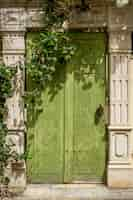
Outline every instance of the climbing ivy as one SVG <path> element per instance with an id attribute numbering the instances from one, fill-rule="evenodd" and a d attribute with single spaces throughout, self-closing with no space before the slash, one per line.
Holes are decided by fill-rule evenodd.
<path id="1" fill-rule="evenodd" d="M 72 55 L 73 55 L 75 50 L 74 46 L 71 46 L 69 42 L 69 38 L 68 38 L 66 33 L 58 32 L 52 32 L 44 31 L 46 32 L 41 32 L 35 39 L 33 38 L 30 40 L 28 45 L 30 50 L 29 49 L 29 54 L 27 60 L 27 66 L 26 64 L 27 73 L 28 73 L 34 82 L 42 84 L 42 88 L 46 83 L 51 81 L 57 67 L 62 66 L 62 67 L 70 60 Z"/>
<path id="2" fill-rule="evenodd" d="M 29 101 L 33 103 L 38 98 L 36 97 L 40 95 L 42 89 L 53 81 L 55 74 L 59 72 L 58 71 L 60 67 L 64 67 L 69 60 L 70 60 L 73 55 L 75 51 L 75 47 L 71 45 L 68 35 L 68 34 L 62 27 L 64 20 L 67 19 L 68 8 L 67 1 L 62 1 L 50 0 L 52 1 L 45 0 L 44 7 L 44 15 L 45 19 L 44 24 L 44 31 L 40 32 L 37 37 L 34 37 L 29 40 L 27 45 L 28 47 L 27 53 L 28 52 L 26 67 L 26 71 L 28 79 L 29 79 L 33 86 L 29 93 L 27 93 L 26 98 L 27 101 L 26 104 L 29 105 Z"/>
<path id="3" fill-rule="evenodd" d="M 53 32 L 45 31 L 38 34 L 37 33 L 37 37 L 34 37 L 29 40 L 27 46 L 29 47 L 28 51 L 26 68 L 27 80 L 27 86 L 28 84 L 27 92 L 25 96 L 25 100 L 26 106 L 29 112 L 27 113 L 32 113 L 36 112 L 39 113 L 42 109 L 41 103 L 40 101 L 41 93 L 45 87 L 50 87 L 48 88 L 53 90 L 51 96 L 52 99 L 63 86 L 65 84 L 61 81 L 58 81 L 58 85 L 54 80 L 61 68 L 65 67 L 66 63 L 70 60 L 75 51 L 75 47 L 70 45 L 70 42 L 68 36 L 67 38 L 67 33 L 57 32 Z M 32 121 L 30 122 L 28 117 L 28 123 L 34 124 L 33 123 Z M 53 85 L 52 87 L 51 89 L 51 85 Z M 30 119 L 32 119 L 31 115 Z M 32 112 L 29 111 L 32 110 Z M 30 91 L 29 89 L 30 86 Z M 34 111 L 33 110 L 34 107 Z"/>
<path id="4" fill-rule="evenodd" d="M 11 95 L 12 91 L 12 85 L 11 81 L 14 74 L 14 70 L 12 68 L 8 67 L 3 64 L 0 64 L 0 182 L 3 177 L 3 175 L 4 169 L 7 164 L 7 162 L 10 156 L 11 156 L 10 151 L 10 147 L 7 143 L 6 145 L 6 138 L 8 131 L 5 121 L 5 118 L 7 113 L 7 109 L 5 104 L 6 102 L 7 97 L 9 97 Z"/>
<path id="5" fill-rule="evenodd" d="M 59 29 L 61 28 L 64 21 L 65 20 L 69 18 L 71 12 L 70 11 L 70 1 L 68 0 L 54 0 L 48 1 L 50 0 L 45 0 L 44 3 L 44 7 L 43 5 L 44 11 L 44 22 L 45 30 L 51 30 L 59 28 Z"/>

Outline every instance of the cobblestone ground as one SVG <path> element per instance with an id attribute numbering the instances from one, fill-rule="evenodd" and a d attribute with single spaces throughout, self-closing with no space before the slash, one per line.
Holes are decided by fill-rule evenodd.
<path id="1" fill-rule="evenodd" d="M 24 193 L 20 196 L 13 198 L 13 200 L 133 200 L 133 189 L 109 189 L 103 185 L 99 185 L 91 184 L 93 185 L 83 184 L 78 184 L 74 185 L 66 184 L 64 185 L 28 185 L 28 186 Z"/>

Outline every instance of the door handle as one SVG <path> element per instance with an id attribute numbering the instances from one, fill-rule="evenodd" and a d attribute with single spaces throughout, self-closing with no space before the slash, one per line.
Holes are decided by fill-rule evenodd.
<path id="1" fill-rule="evenodd" d="M 101 118 L 104 114 L 104 110 L 105 110 L 103 105 L 101 104 L 99 104 L 99 105 L 95 112 L 94 120 L 96 125 L 98 125 L 101 119 Z"/>

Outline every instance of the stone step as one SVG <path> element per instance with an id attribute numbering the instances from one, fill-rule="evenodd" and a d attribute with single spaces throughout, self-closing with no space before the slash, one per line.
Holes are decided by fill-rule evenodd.
<path id="1" fill-rule="evenodd" d="M 133 189 L 110 189 L 105 186 L 106 185 L 96 184 L 71 184 L 55 185 L 51 184 L 49 185 L 31 184 L 33 185 L 28 185 L 27 188 L 22 195 L 16 196 L 18 197 L 13 198 L 13 200 L 133 200 Z"/>

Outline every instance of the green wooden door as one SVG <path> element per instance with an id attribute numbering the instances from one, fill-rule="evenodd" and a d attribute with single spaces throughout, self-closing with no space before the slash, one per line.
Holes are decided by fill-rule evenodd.
<path id="1" fill-rule="evenodd" d="M 57 70 L 51 83 L 47 85 L 43 91 L 41 89 L 41 95 L 36 97 L 36 102 L 33 102 L 28 108 L 28 121 L 27 144 L 28 156 L 27 163 L 27 171 L 28 181 L 34 183 L 62 183 L 64 174 L 64 138 L 64 87 L 59 89 L 56 94 L 56 87 L 58 87 L 58 82 L 64 82 L 64 68 L 60 68 L 62 69 Z M 34 34 L 29 33 L 27 37 L 27 57 L 32 53 L 28 47 L 28 41 L 32 39 L 33 41 L 37 39 L 38 35 L 37 33 L 32 33 Z M 27 76 L 27 89 L 29 92 L 32 87 L 36 87 L 29 79 Z"/>
<path id="2" fill-rule="evenodd" d="M 77 50 L 72 60 L 68 65 L 67 70 L 67 76 L 65 92 L 65 122 L 66 126 L 65 133 L 65 182 L 78 181 L 100 181 L 103 179 L 105 167 L 105 149 L 106 145 L 105 136 L 105 121 L 104 117 L 105 103 L 105 35 L 102 33 L 71 33 L 70 36 L 73 44 L 76 46 Z"/>
<path id="3" fill-rule="evenodd" d="M 76 47 L 76 52 L 71 61 L 66 67 L 62 67 L 55 76 L 50 88 L 48 86 L 42 93 L 40 98 L 44 109 L 39 115 L 36 110 L 36 106 L 34 106 L 34 110 L 30 109 L 29 118 L 28 134 L 27 134 L 29 154 L 32 158 L 27 161 L 28 174 L 28 178 L 31 182 L 52 183 L 56 183 L 97 180 L 102 180 L 104 175 L 105 167 L 105 156 L 106 149 L 104 112 L 105 102 L 105 34 L 101 33 L 86 33 L 74 32 L 69 34 L 71 41 Z M 51 98 L 52 89 L 61 79 L 64 84 L 63 86 L 53 98 Z M 32 86 L 29 83 L 29 88 Z"/>

